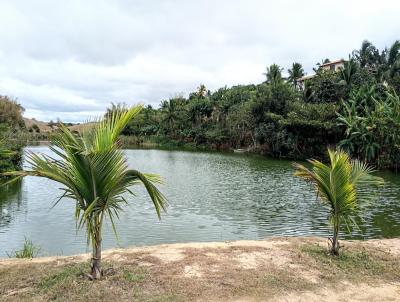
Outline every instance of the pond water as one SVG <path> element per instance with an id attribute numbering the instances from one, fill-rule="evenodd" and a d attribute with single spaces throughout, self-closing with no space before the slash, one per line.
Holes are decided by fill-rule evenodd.
<path id="1" fill-rule="evenodd" d="M 317 199 L 309 184 L 293 176 L 291 162 L 260 157 L 230 154 L 156 150 L 129 149 L 125 151 L 130 166 L 145 172 L 158 173 L 164 177 L 165 183 L 162 189 L 169 201 L 168 211 L 159 222 L 152 206 L 141 187 L 135 187 L 136 197 L 129 197 L 130 203 L 117 221 L 118 239 L 116 239 L 108 223 L 105 228 L 103 244 L 105 248 L 180 242 L 205 241 L 219 241 L 245 239 L 259 239 L 271 236 L 329 236 L 329 226 L 327 221 L 328 211 Z M 88 251 L 83 230 L 76 233 L 74 217 L 74 202 L 70 200 L 62 200 L 56 207 L 50 208 L 61 192 L 57 183 L 37 177 L 28 177 L 20 182 L 0 191 L 0 257 L 7 257 L 7 253 L 22 247 L 25 236 L 41 247 L 41 255 L 69 255 Z M 376 201 L 364 206 L 360 216 L 360 229 L 355 229 L 343 236 L 354 239 L 392 237 L 400 236 L 400 176 L 388 172 L 380 174 L 385 178 L 386 184 Z M 25 148 L 32 152 L 50 153 L 48 147 L 39 146 Z"/>

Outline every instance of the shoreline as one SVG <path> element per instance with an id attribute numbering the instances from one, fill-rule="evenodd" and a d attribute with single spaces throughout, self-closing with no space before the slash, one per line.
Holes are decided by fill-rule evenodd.
<path id="1" fill-rule="evenodd" d="M 235 246 L 239 247 L 246 246 L 264 246 L 273 245 L 277 242 L 281 243 L 283 242 L 290 243 L 309 242 L 328 245 L 328 238 L 312 236 L 293 236 L 289 237 L 281 236 L 272 236 L 264 239 L 254 240 L 240 240 L 218 241 L 201 241 L 199 242 L 195 241 L 191 242 L 173 243 L 154 244 L 139 246 L 133 246 L 122 248 L 111 248 L 103 250 L 102 253 L 103 259 L 106 260 L 116 253 L 123 254 L 142 252 L 151 252 L 159 250 L 168 250 L 175 251 L 178 249 L 184 249 L 191 248 L 195 249 L 214 248 L 223 248 Z M 76 260 L 76 261 L 89 259 L 91 255 L 90 251 L 89 253 L 84 253 L 68 255 L 41 256 L 30 259 L 12 258 L 0 258 L 0 266 L 10 264 L 22 262 L 23 263 L 38 263 L 51 262 L 57 260 Z M 386 248 L 395 255 L 400 255 L 400 238 L 386 238 L 384 239 L 346 240 L 344 239 L 340 240 L 341 244 L 346 246 L 346 244 L 353 245 L 367 245 L 371 244 L 376 247 Z"/>
<path id="2" fill-rule="evenodd" d="M 400 294 L 400 238 L 390 239 L 374 239 L 362 241 L 341 241 L 343 248 L 339 257 L 327 256 L 327 240 L 319 237 L 275 237 L 262 240 L 247 240 L 220 242 L 199 242 L 166 244 L 120 249 L 105 250 L 103 256 L 103 267 L 111 272 L 97 281 L 89 281 L 85 275 L 89 270 L 89 254 L 84 254 L 69 256 L 56 256 L 31 259 L 10 259 L 0 260 L 0 296 L 3 301 L 48 301 L 56 299 L 64 301 L 86 301 L 90 300 L 103 301 L 160 301 L 164 302 L 187 301 L 240 301 L 244 302 L 265 301 L 396 301 Z"/>

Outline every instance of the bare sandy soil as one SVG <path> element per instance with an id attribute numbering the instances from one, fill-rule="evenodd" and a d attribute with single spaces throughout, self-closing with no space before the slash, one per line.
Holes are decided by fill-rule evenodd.
<path id="1" fill-rule="evenodd" d="M 93 282 L 86 279 L 84 273 L 89 270 L 88 261 L 89 255 L 82 255 L 66 257 L 48 257 L 29 260 L 9 259 L 0 260 L 0 301 L 209 301 L 400 301 L 400 239 L 394 239 L 359 241 L 342 241 L 342 254 L 338 257 L 327 256 L 327 240 L 320 238 L 274 238 L 261 241 L 243 241 L 208 243 L 173 244 L 124 249 L 115 249 L 104 252 L 104 266 L 110 268 L 108 273 L 102 280 Z"/>

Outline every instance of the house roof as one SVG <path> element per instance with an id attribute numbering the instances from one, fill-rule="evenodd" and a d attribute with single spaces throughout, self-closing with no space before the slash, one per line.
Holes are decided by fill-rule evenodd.
<path id="1" fill-rule="evenodd" d="M 298 78 L 298 81 L 304 81 L 308 79 L 310 79 L 316 76 L 314 75 L 316 74 L 311 74 L 313 75 L 306 75 L 300 78 Z"/>
<path id="2" fill-rule="evenodd" d="M 321 67 L 328 66 L 340 63 L 344 63 L 346 61 L 343 59 L 339 59 L 341 60 L 337 60 L 322 64 L 322 65 L 319 66 Z"/>

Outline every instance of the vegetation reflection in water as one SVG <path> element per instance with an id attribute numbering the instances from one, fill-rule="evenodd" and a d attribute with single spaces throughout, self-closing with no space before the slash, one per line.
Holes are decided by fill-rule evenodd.
<path id="1" fill-rule="evenodd" d="M 141 192 L 121 216 L 121 220 L 117 225 L 120 240 L 116 241 L 108 224 L 104 234 L 104 248 L 176 242 L 233 240 L 240 239 L 258 239 L 270 236 L 329 236 L 329 228 L 327 220 L 328 210 L 315 200 L 315 194 L 308 184 L 293 176 L 293 169 L 290 161 L 275 160 L 262 157 L 227 154 L 155 150 L 125 150 L 129 163 L 138 169 L 163 175 L 166 181 L 163 190 L 170 201 L 168 212 L 159 223 L 154 215 L 154 209 Z M 44 179 L 29 177 L 0 193 L 1 222 L 0 227 L 0 257 L 7 257 L 6 253 L 21 247 L 26 236 L 41 247 L 41 253 L 45 255 L 68 254 L 87 252 L 84 238 L 74 230 L 73 202 L 63 200 L 56 208 L 50 209 L 59 194 L 57 183 Z M 361 231 L 354 228 L 351 234 L 343 234 L 343 238 L 353 239 L 391 237 L 400 236 L 400 177 L 389 172 L 379 173 L 386 181 L 378 200 L 365 206 L 359 218 Z M 48 147 L 40 146 L 25 148 L 30 151 L 49 153 Z"/>

